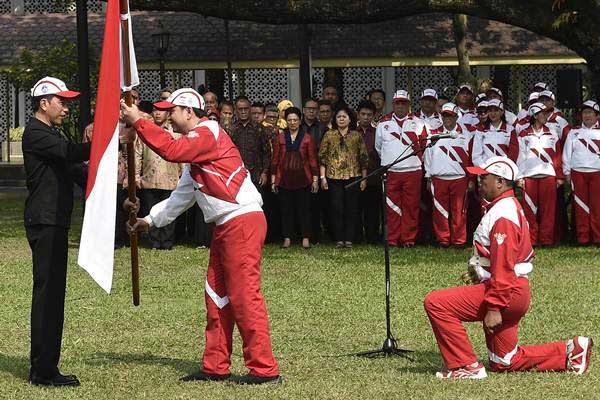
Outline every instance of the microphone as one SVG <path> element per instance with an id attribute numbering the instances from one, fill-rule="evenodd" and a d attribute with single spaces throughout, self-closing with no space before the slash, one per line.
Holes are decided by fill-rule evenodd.
<path id="1" fill-rule="evenodd" d="M 428 137 L 427 139 L 433 142 L 434 143 L 441 139 L 449 138 L 453 139 L 458 137 L 459 136 L 458 133 L 453 131 L 454 132 L 449 132 L 441 134 L 435 134 Z"/>

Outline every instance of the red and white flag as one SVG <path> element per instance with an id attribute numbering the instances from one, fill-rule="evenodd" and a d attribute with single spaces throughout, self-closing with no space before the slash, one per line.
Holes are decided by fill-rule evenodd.
<path id="1" fill-rule="evenodd" d="M 121 43 L 121 20 L 130 19 L 130 14 L 120 15 L 119 0 L 108 0 L 97 97 L 86 194 L 85 210 L 78 259 L 78 264 L 88 272 L 91 276 L 107 293 L 111 291 L 114 261 L 114 239 L 115 233 L 118 160 L 120 98 L 120 91 L 125 87 L 122 82 L 123 70 L 123 63 Z M 139 83 L 131 33 L 131 21 L 129 21 L 129 48 L 132 83 L 131 87 Z"/>

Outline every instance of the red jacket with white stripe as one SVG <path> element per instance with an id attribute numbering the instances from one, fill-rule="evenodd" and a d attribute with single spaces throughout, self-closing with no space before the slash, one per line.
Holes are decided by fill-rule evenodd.
<path id="1" fill-rule="evenodd" d="M 481 124 L 478 125 L 478 130 L 474 133 L 472 157 L 473 165 L 481 167 L 487 159 L 496 156 L 505 156 L 516 162 L 518 156 L 519 146 L 516 133 L 512 125 L 502 122 L 500 126 L 496 129 L 491 123 L 489 129 Z"/>
<path id="2" fill-rule="evenodd" d="M 473 243 L 473 255 L 468 262 L 476 271 L 480 281 L 486 284 L 484 302 L 488 310 L 503 310 L 510 302 L 513 288 L 517 287 L 517 278 L 525 276 L 532 271 L 533 267 L 531 262 L 535 255 L 530 240 L 529 226 L 519 201 L 515 198 L 512 190 L 508 190 L 486 205 L 487 212 L 483 217 L 474 234 Z"/>
<path id="3" fill-rule="evenodd" d="M 422 166 L 421 159 L 427 133 L 427 129 L 423 121 L 410 114 L 403 118 L 399 118 L 393 113 L 389 113 L 381 119 L 376 129 L 375 140 L 375 149 L 379 155 L 381 160 L 381 165 L 386 165 L 391 163 L 397 159 L 401 154 L 406 155 L 410 154 L 414 150 L 418 154 L 408 158 L 392 167 L 390 171 L 401 172 L 405 172 L 421 170 Z"/>
<path id="4" fill-rule="evenodd" d="M 452 131 L 447 130 L 444 126 L 431 132 L 432 135 L 442 134 L 456 132 L 459 137 L 440 139 L 425 150 L 423 160 L 425 172 L 425 177 L 435 177 L 448 180 L 461 178 L 466 176 L 465 168 L 471 165 L 470 146 L 473 135 L 473 132 L 463 125 L 458 123 Z"/>
<path id="5" fill-rule="evenodd" d="M 518 178 L 532 177 L 555 176 L 560 179 L 564 179 L 561 162 L 562 147 L 558 136 L 552 127 L 545 125 L 537 133 L 531 125 L 519 134 L 519 155 L 517 162 L 519 173 Z"/>
<path id="6" fill-rule="evenodd" d="M 572 170 L 580 172 L 596 172 L 600 171 L 600 126 L 597 124 L 590 128 L 583 126 L 579 126 L 574 128 L 569 132 L 564 145 L 562 157 L 562 167 L 564 175 L 570 175 Z"/>
<path id="7" fill-rule="evenodd" d="M 244 166 L 239 152 L 229 137 L 217 122 L 202 118 L 196 126 L 187 134 L 175 140 L 168 132 L 148 121 L 140 119 L 133 125 L 140 138 L 154 151 L 167 161 L 181 163 L 189 163 L 185 167 L 177 187 L 169 198 L 153 207 L 147 219 L 152 224 L 158 227 L 167 225 L 196 202 L 202 209 L 206 222 L 214 222 L 219 225 L 237 216 L 254 211 L 261 211 L 262 199 L 258 191 L 252 183 L 248 172 Z"/>

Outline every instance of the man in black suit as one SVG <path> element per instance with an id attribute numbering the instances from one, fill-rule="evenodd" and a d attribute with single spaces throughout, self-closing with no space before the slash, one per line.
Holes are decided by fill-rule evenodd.
<path id="1" fill-rule="evenodd" d="M 73 205 L 73 183 L 86 176 L 82 171 L 82 162 L 90 158 L 90 143 L 75 143 L 65 140 L 56 129 L 63 121 L 69 110 L 66 102 L 79 96 L 79 92 L 69 91 L 62 80 L 46 77 L 37 82 L 32 90 L 34 116 L 29 121 L 24 131 L 22 143 L 29 195 L 25 205 L 24 222 L 33 260 L 33 290 L 31 314 L 31 358 L 30 383 L 38 385 L 63 386 L 78 386 L 80 381 L 73 375 L 62 375 L 58 368 L 63 328 L 68 248 L 68 233 Z"/>

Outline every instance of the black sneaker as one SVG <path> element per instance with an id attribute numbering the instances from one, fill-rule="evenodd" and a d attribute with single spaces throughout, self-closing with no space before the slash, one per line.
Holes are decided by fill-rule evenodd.
<path id="1" fill-rule="evenodd" d="M 262 377 L 250 374 L 238 377 L 232 379 L 232 382 L 242 385 L 248 385 L 269 384 L 280 384 L 283 382 L 283 378 L 280 375 L 267 377 Z"/>
<path id="2" fill-rule="evenodd" d="M 198 371 L 191 374 L 180 378 L 180 381 L 186 382 L 191 381 L 224 381 L 230 378 L 232 374 L 212 374 L 206 373 L 202 371 Z"/>
<path id="3" fill-rule="evenodd" d="M 52 376 L 49 377 L 41 376 L 34 372 L 31 372 L 29 381 L 31 385 L 52 386 L 79 386 L 80 382 L 75 375 L 63 375 L 58 372 Z"/>

